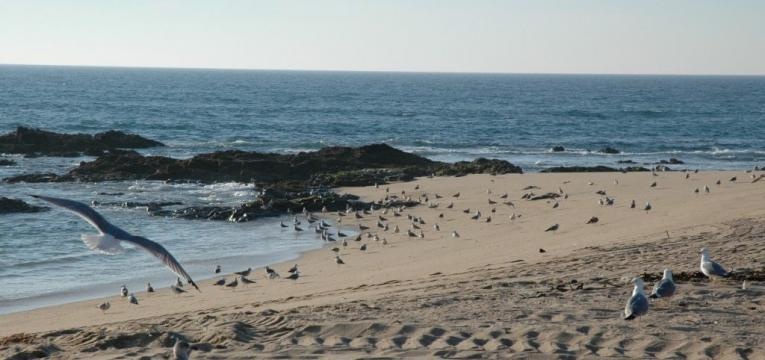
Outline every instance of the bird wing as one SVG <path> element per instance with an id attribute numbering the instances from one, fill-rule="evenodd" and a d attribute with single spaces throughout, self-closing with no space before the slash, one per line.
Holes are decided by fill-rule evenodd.
<path id="1" fill-rule="evenodd" d="M 83 203 L 77 201 L 51 197 L 36 195 L 29 195 L 31 196 L 45 201 L 65 209 L 74 213 L 82 218 L 98 230 L 102 234 L 107 234 L 111 235 L 115 238 L 122 240 L 123 238 L 130 237 L 130 234 L 108 222 L 104 217 L 89 206 Z"/>
<path id="2" fill-rule="evenodd" d="M 653 294 L 655 294 L 659 297 L 668 297 L 673 295 L 675 291 L 675 285 L 671 280 L 667 279 L 663 279 L 657 283 L 653 290 Z"/>
<path id="3" fill-rule="evenodd" d="M 145 238 L 137 236 L 133 236 L 128 239 L 123 240 L 134 244 L 145 250 L 156 257 L 169 269 L 178 276 L 183 278 L 190 284 L 199 290 L 198 286 L 195 283 L 190 276 L 172 254 L 168 251 L 160 244 Z"/>
<path id="4" fill-rule="evenodd" d="M 629 317 L 633 315 L 642 315 L 646 313 L 648 309 L 648 302 L 646 297 L 641 294 L 636 294 L 630 298 L 625 307 L 625 317 Z"/>
<path id="5" fill-rule="evenodd" d="M 709 274 L 719 276 L 726 276 L 729 274 L 728 273 L 721 265 L 714 261 L 710 260 L 711 261 L 705 261 L 702 265 L 702 266 Z"/>

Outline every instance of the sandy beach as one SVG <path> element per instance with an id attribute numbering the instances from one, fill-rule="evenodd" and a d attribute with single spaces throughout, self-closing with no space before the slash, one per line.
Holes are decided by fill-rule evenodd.
<path id="1" fill-rule="evenodd" d="M 302 276 L 296 281 L 284 279 L 293 263 L 273 265 L 283 278 L 268 280 L 260 267 L 249 277 L 258 282 L 232 290 L 201 282 L 201 291 L 175 295 L 166 287 L 153 294 L 135 292 L 141 304 L 136 306 L 117 296 L 75 303 L 0 316 L 0 357 L 19 360 L 39 357 L 117 359 L 170 357 L 175 339 L 185 339 L 194 346 L 193 359 L 273 357 L 290 358 L 398 358 L 403 356 L 462 358 L 537 358 L 602 357 L 718 359 L 765 359 L 765 283 L 750 280 L 744 290 L 737 280 L 680 279 L 677 274 L 699 271 L 699 250 L 706 246 L 714 259 L 735 272 L 762 271 L 765 263 L 765 209 L 762 205 L 765 183 L 742 171 L 688 173 L 678 172 L 524 174 L 421 178 L 417 181 L 337 190 L 372 201 L 392 195 L 429 200 L 422 205 L 403 210 L 399 216 L 379 210 L 357 219 L 352 214 L 341 217 L 343 227 L 367 226 L 379 240 L 364 235 L 359 243 L 348 237 L 348 247 L 338 242 L 305 254 L 297 260 Z M 632 291 L 631 278 L 645 274 L 659 276 L 665 267 L 675 271 L 679 292 L 670 300 L 653 301 L 648 314 L 634 321 L 623 321 L 623 308 Z M 423 219 L 422 238 L 408 236 L 409 215 Z M 557 200 L 525 200 L 523 194 L 558 193 Z M 112 308 L 102 314 L 96 305 L 109 300 Z M 616 203 L 601 206 L 601 190 Z M 315 214 L 336 221 L 338 213 Z M 345 264 L 335 264 L 334 246 Z M 388 232 L 376 226 L 379 221 L 388 224 Z M 559 224 L 558 231 L 544 231 L 553 224 Z M 226 274 L 244 269 L 231 269 L 222 264 Z M 477 220 L 470 219 L 478 209 L 482 216 Z M 597 223 L 586 224 L 591 217 L 598 217 Z M 654 284 L 646 279 L 648 293 Z M 652 209 L 642 210 L 648 201 Z"/>

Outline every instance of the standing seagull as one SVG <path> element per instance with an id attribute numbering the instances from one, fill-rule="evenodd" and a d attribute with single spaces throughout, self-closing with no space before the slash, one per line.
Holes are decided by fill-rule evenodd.
<path id="1" fill-rule="evenodd" d="M 124 284 L 121 286 L 120 293 L 122 297 L 127 297 L 128 295 L 128 290 Z"/>
<path id="2" fill-rule="evenodd" d="M 625 320 L 631 320 L 646 314 L 649 308 L 649 304 L 644 292 L 644 281 L 640 278 L 634 278 L 632 281 L 635 285 L 631 296 L 626 305 L 624 310 Z"/>
<path id="3" fill-rule="evenodd" d="M 663 276 L 661 280 L 655 284 L 652 293 L 649 297 L 654 299 L 659 298 L 669 298 L 675 294 L 676 288 L 674 283 L 671 269 L 664 269 Z"/>
<path id="4" fill-rule="evenodd" d="M 154 292 L 154 288 L 152 287 L 150 283 L 147 283 L 146 292 L 148 293 L 152 293 Z"/>
<path id="5" fill-rule="evenodd" d="M 129 296 L 128 301 L 129 299 L 130 304 L 138 305 L 138 301 L 136 297 L 131 293 Z"/>
<path id="6" fill-rule="evenodd" d="M 105 302 L 98 305 L 98 309 L 102 311 L 102 313 L 105 313 L 110 308 L 110 304 L 109 302 Z"/>
<path id="7" fill-rule="evenodd" d="M 88 248 L 108 254 L 116 254 L 125 250 L 120 243 L 124 241 L 140 247 L 156 257 L 175 274 L 186 279 L 187 282 L 192 285 L 199 291 L 199 289 L 190 276 L 183 268 L 179 262 L 162 245 L 140 236 L 134 236 L 114 225 L 110 223 L 101 215 L 89 206 L 77 201 L 36 195 L 30 195 L 34 197 L 64 208 L 65 209 L 75 213 L 96 228 L 100 233 L 96 235 L 82 235 L 82 239 Z"/>
<path id="8" fill-rule="evenodd" d="M 707 249 L 703 247 L 700 252 L 701 256 L 700 269 L 703 274 L 713 280 L 716 278 L 725 278 L 730 277 L 731 273 L 727 271 L 719 264 L 711 259 Z"/>
<path id="9" fill-rule="evenodd" d="M 215 274 L 217 274 L 221 272 L 221 267 L 220 265 L 216 265 L 216 267 L 214 271 Z"/>

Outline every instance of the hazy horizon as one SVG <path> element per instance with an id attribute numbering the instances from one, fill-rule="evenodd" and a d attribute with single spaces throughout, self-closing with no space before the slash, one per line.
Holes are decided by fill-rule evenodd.
<path id="1" fill-rule="evenodd" d="M 317 2 L 278 2 L 234 0 L 221 3 L 176 0 L 121 3 L 90 0 L 64 2 L 41 0 L 30 2 L 0 2 L 0 49 L 0 64 L 148 68 L 454 73 L 524 74 L 707 75 L 765 75 L 765 41 L 765 32 L 758 15 L 765 12 L 765 3 L 750 1 L 727 3 L 712 1 L 651 1 L 632 3 L 586 0 L 574 2 L 555 0 L 533 2 L 515 1 L 422 1 L 413 3 L 395 0 L 382 2 L 341 0 Z"/>

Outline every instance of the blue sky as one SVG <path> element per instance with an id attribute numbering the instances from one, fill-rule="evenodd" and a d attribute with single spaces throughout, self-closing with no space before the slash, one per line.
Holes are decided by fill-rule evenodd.
<path id="1" fill-rule="evenodd" d="M 544 73 L 765 74 L 765 1 L 619 1 L 570 0 L 566 1 L 401 1 L 333 0 L 329 1 L 161 0 L 66 0 L 0 0 L 0 64 L 41 64 L 229 68 L 403 71 Z"/>

